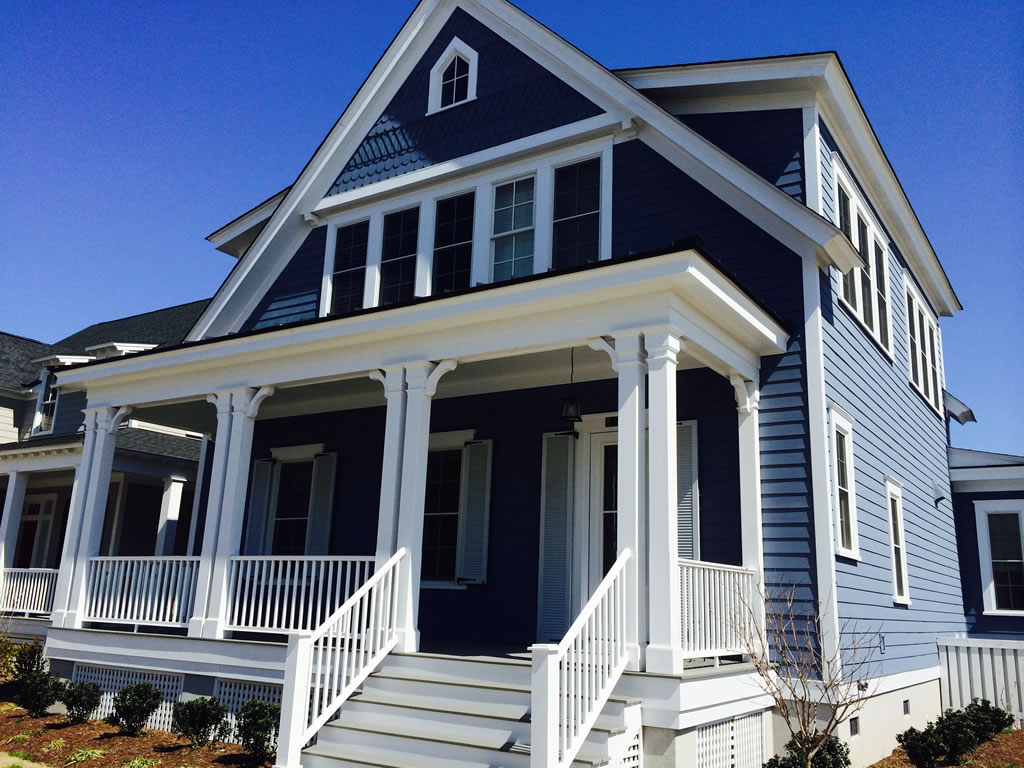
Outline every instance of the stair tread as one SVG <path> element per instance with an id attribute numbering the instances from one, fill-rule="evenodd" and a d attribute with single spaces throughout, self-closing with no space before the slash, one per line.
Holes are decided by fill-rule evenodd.
<path id="1" fill-rule="evenodd" d="M 362 745 L 317 744 L 303 750 L 303 754 L 360 763 L 378 768 L 434 768 L 439 765 L 448 768 L 494 768 L 502 762 L 452 759 L 446 756 L 438 757 L 412 753 L 402 750 Z M 572 765 L 578 768 L 600 768 L 608 764 L 607 759 L 582 756 L 577 756 Z M 529 747 L 514 751 L 521 755 L 529 755 Z M 497 757 L 510 751 L 508 750 L 495 750 Z"/>

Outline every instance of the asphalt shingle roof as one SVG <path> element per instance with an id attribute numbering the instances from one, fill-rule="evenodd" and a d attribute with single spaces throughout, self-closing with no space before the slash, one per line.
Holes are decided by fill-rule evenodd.
<path id="1" fill-rule="evenodd" d="M 22 390 L 25 384 L 37 381 L 39 373 L 38 366 L 31 363 L 32 360 L 45 356 L 53 351 L 53 346 L 42 342 L 6 333 L 0 331 L 0 388 L 14 390 Z"/>
<path id="2" fill-rule="evenodd" d="M 85 349 L 91 346 L 112 342 L 125 343 L 154 344 L 158 346 L 174 345 L 181 342 L 209 303 L 209 299 L 202 300 L 92 325 L 75 333 L 56 343 L 54 347 L 67 354 L 85 354 Z"/>
<path id="3" fill-rule="evenodd" d="M 116 450 L 150 454 L 190 461 L 198 463 L 201 447 L 201 440 L 162 433 L 140 428 L 122 428 L 116 434 Z M 83 441 L 84 433 L 78 432 L 72 434 L 37 436 L 24 441 L 0 444 L 0 451 L 31 447 L 38 447 L 50 445 L 69 445 Z"/>

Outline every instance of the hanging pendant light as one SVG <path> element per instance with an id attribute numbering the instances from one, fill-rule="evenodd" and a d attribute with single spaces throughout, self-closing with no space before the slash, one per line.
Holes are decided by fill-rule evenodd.
<path id="1" fill-rule="evenodd" d="M 563 420 L 571 424 L 577 423 L 582 421 L 581 408 L 581 404 L 579 399 L 572 390 L 574 375 L 574 348 L 570 349 L 570 391 L 568 396 L 563 399 L 562 403 L 561 416 Z"/>

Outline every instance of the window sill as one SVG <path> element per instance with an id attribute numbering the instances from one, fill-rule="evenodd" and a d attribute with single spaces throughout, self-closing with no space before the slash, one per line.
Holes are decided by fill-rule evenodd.
<path id="1" fill-rule="evenodd" d="M 430 116 L 453 109 L 466 104 L 471 103 L 478 99 L 475 95 L 464 100 L 445 106 L 430 110 L 425 113 L 425 116 Z"/>
<path id="2" fill-rule="evenodd" d="M 838 560 L 839 558 L 856 562 L 861 562 L 861 557 L 858 550 L 844 550 L 840 548 L 837 548 L 835 555 Z"/>
<path id="3" fill-rule="evenodd" d="M 1024 611 L 1012 610 L 987 609 L 983 611 L 983 615 L 990 616 L 1020 617 L 1024 617 Z"/>
<path id="4" fill-rule="evenodd" d="M 467 585 L 456 582 L 440 581 L 423 581 L 421 584 L 421 589 L 442 590 L 467 590 Z"/>
<path id="5" fill-rule="evenodd" d="M 912 602 L 909 598 L 903 598 L 893 597 L 893 604 L 896 606 L 907 607 L 911 606 Z"/>
<path id="6" fill-rule="evenodd" d="M 856 322 L 878 349 L 890 363 L 894 363 L 895 359 L 891 350 L 882 344 L 874 331 L 868 327 L 856 309 L 852 307 L 842 294 L 842 276 L 840 273 L 840 281 L 838 297 L 838 302 L 845 310 Z M 890 326 L 890 337 L 893 332 Z"/>

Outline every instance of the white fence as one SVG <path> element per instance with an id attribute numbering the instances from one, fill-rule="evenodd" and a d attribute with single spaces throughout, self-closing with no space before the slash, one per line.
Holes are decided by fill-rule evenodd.
<path id="1" fill-rule="evenodd" d="M 943 711 L 947 708 L 961 709 L 975 699 L 985 699 L 1010 711 L 1017 719 L 1019 726 L 1024 718 L 1024 640 L 1003 640 L 980 638 L 949 637 L 937 639 L 941 670 L 940 689 Z"/>
<path id="2" fill-rule="evenodd" d="M 15 613 L 49 615 L 52 610 L 54 594 L 58 573 L 58 569 L 34 568 L 5 568 L 0 576 L 0 611 Z"/>
<path id="3" fill-rule="evenodd" d="M 679 559 L 681 597 L 681 641 L 684 658 L 707 658 L 741 654 L 747 649 L 747 640 L 753 608 L 760 599 L 756 587 L 756 573 L 751 569 L 698 561 Z"/>
<path id="4" fill-rule="evenodd" d="M 279 632 L 309 631 L 315 629 L 365 583 L 374 570 L 374 557 L 295 557 L 242 556 L 231 558 L 228 596 L 227 629 Z"/>
<path id="5" fill-rule="evenodd" d="M 169 626 L 186 626 L 192 616 L 199 564 L 199 557 L 95 557 L 89 559 L 87 573 L 87 594 L 85 620 L 95 622 Z"/>
<path id="6" fill-rule="evenodd" d="M 633 553 L 626 548 L 604 578 L 560 643 L 556 645 L 539 644 L 532 647 L 533 663 L 531 688 L 532 734 L 531 764 L 532 768 L 559 768 L 572 764 L 627 664 L 626 625 L 625 567 Z"/>

